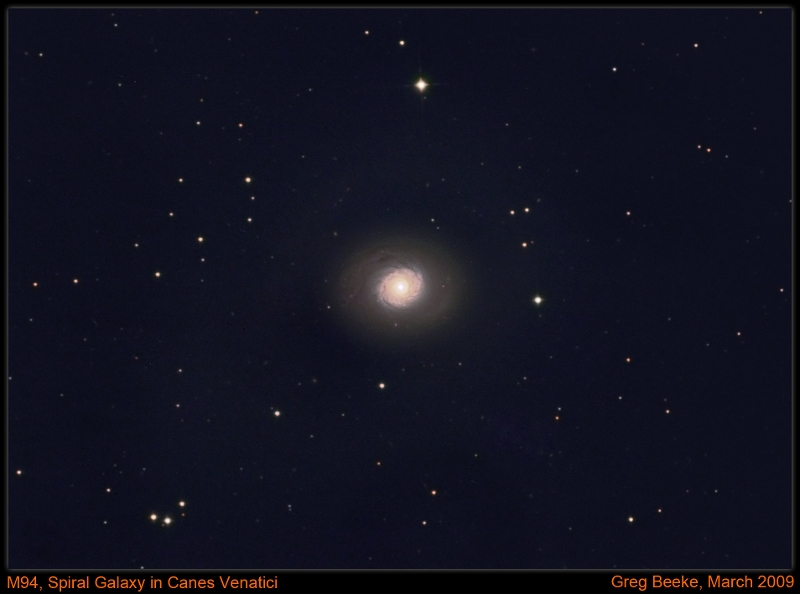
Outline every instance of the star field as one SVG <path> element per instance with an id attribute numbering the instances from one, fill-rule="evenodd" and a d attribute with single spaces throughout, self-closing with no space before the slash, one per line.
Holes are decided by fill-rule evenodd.
<path id="1" fill-rule="evenodd" d="M 792 14 L 788 9 L 620 10 L 179 10 L 130 9 L 64 10 L 9 10 L 8 395 L 9 566 L 13 568 L 536 568 L 785 568 L 791 566 Z"/>

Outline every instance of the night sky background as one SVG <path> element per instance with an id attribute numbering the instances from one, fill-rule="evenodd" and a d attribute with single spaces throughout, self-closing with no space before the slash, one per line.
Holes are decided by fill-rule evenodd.
<path id="1" fill-rule="evenodd" d="M 8 564 L 13 568 L 782 568 L 792 566 L 792 160 L 791 10 L 762 8 L 722 10 L 254 10 L 9 10 Z M 461 296 L 444 320 L 414 339 L 367 341 L 341 320 L 335 291 L 341 258 L 387 227 L 440 243 L 459 266 Z"/>

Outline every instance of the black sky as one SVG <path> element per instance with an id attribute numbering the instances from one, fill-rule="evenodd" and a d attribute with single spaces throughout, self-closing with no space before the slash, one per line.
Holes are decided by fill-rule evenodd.
<path id="1" fill-rule="evenodd" d="M 782 568 L 791 567 L 792 12 L 786 8 L 689 10 L 122 9 L 9 11 L 9 344 L 9 565 L 16 568 Z M 340 320 L 335 290 L 343 261 L 367 237 L 388 228 L 443 245 L 459 264 L 462 298 L 448 323 L 412 340 L 367 341 Z M 430 84 L 422 93 L 413 86 L 421 76 Z"/>

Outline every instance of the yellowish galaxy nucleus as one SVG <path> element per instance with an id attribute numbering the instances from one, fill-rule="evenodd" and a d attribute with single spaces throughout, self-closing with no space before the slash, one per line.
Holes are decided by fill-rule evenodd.
<path id="1" fill-rule="evenodd" d="M 381 279 L 378 289 L 378 296 L 381 301 L 390 306 L 402 308 L 412 304 L 421 296 L 424 288 L 423 278 L 419 273 L 411 269 L 405 268 L 403 269 L 393 270 Z"/>

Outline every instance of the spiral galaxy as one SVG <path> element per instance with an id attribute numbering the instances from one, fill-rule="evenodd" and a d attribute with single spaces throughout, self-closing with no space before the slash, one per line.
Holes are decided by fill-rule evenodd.
<path id="1" fill-rule="evenodd" d="M 437 243 L 426 239 L 390 236 L 364 242 L 347 255 L 337 270 L 337 310 L 348 329 L 357 330 L 361 335 L 377 338 L 407 337 L 428 332 L 433 327 L 450 319 L 456 295 L 459 273 L 452 257 Z"/>

